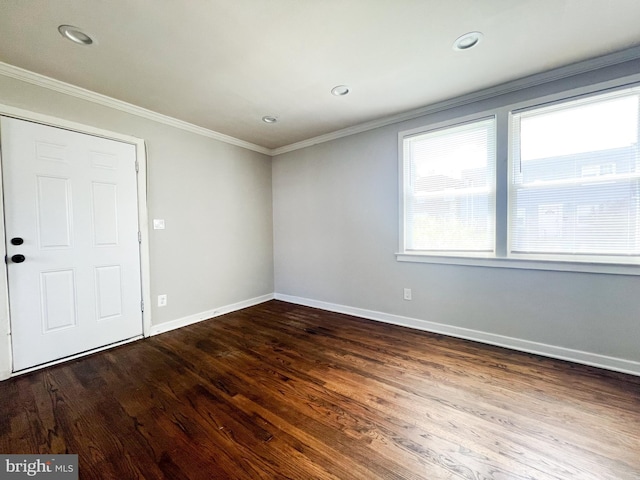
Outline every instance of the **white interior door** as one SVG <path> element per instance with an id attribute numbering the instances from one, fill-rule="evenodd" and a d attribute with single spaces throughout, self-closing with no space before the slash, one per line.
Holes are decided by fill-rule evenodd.
<path id="1" fill-rule="evenodd" d="M 14 372 L 131 338 L 142 334 L 141 292 L 135 146 L 129 144 L 25 121 L 2 117 L 1 128 L 3 182 L 4 186 L 7 262 Z"/>

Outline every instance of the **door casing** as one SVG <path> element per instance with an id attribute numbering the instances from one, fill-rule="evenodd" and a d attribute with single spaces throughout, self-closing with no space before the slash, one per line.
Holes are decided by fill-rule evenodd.
<path id="1" fill-rule="evenodd" d="M 138 219 L 141 236 L 140 251 L 142 294 L 144 304 L 143 319 L 143 337 L 151 336 L 151 310 L 150 271 L 149 238 L 147 200 L 147 179 L 146 148 L 144 140 L 131 136 L 101 129 L 54 117 L 0 104 L 0 115 L 34 122 L 127 143 L 134 145 L 139 168 L 137 179 L 138 211 Z M 4 380 L 13 376 L 13 356 L 11 346 L 11 330 L 9 304 L 7 269 L 3 267 L 0 272 L 0 380 Z M 4 195 L 0 170 L 0 253 L 2 257 L 6 256 L 6 236 L 4 226 L 4 206 L 3 199 Z M 77 356 L 72 356 L 30 369 L 22 370 L 19 374 L 27 373 L 31 371 L 58 363 L 66 361 Z M 92 352 L 87 352 L 78 356 L 85 355 Z M 104 348 L 112 348 L 114 344 Z M 2 133 L 0 131 L 0 143 Z"/>

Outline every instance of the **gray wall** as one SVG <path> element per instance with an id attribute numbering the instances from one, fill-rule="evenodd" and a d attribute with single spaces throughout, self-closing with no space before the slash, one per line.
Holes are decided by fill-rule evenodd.
<path id="1" fill-rule="evenodd" d="M 166 230 L 150 230 L 150 254 L 152 309 L 152 322 L 156 325 L 271 293 L 273 289 L 273 260 L 271 159 L 267 156 L 163 124 L 0 75 L 0 103 L 144 139 L 147 145 L 148 161 L 148 200 L 149 218 L 164 218 L 166 223 Z M 161 308 L 154 306 L 157 294 L 168 294 L 168 306 Z"/>
<path id="2" fill-rule="evenodd" d="M 639 73 L 637 62 L 597 71 L 470 105 L 347 137 L 277 156 L 273 161 L 275 290 L 279 294 L 446 324 L 553 346 L 640 362 L 640 277 L 602 274 L 559 272 L 397 262 L 394 255 L 398 249 L 398 132 L 577 87 Z M 413 288 L 413 301 L 403 301 L 403 287 Z"/>
<path id="3" fill-rule="evenodd" d="M 152 305 L 153 323 L 157 325 L 273 292 L 424 320 L 640 362 L 640 277 L 424 264 L 398 263 L 394 255 L 398 248 L 398 205 L 397 132 L 549 93 L 638 73 L 638 65 L 625 64 L 453 110 L 442 112 L 281 155 L 273 159 L 257 153 L 0 75 L 0 103 L 146 139 L 148 151 L 149 218 L 165 218 L 167 229 L 161 232 L 150 229 L 151 295 L 168 294 L 169 306 L 159 309 Z M 412 302 L 402 300 L 402 287 L 413 288 Z"/>

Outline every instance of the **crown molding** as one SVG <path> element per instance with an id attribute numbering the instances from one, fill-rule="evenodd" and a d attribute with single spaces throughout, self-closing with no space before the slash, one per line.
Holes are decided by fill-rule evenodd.
<path id="1" fill-rule="evenodd" d="M 481 101 L 581 74 L 627 62 L 640 59 L 640 45 L 631 48 L 551 70 L 458 97 L 397 114 L 370 121 L 273 149 L 268 148 L 211 130 L 73 85 L 5 63 L 0 62 L 0 74 L 55 91 L 82 99 L 174 127 L 273 157 L 279 155 L 378 128 Z"/>
<path id="2" fill-rule="evenodd" d="M 465 95 L 394 115 L 385 117 L 356 125 L 271 150 L 270 155 L 275 156 L 363 132 L 447 110 L 485 100 L 581 74 L 612 66 L 626 62 L 640 59 L 640 46 L 631 48 L 533 75 Z"/>
<path id="3" fill-rule="evenodd" d="M 54 91 L 85 100 L 154 121 L 233 145 L 267 155 L 271 155 L 271 150 L 267 148 L 230 136 L 168 116 L 119 100 L 61 81 L 5 63 L 0 62 L 0 75 L 16 79 Z"/>

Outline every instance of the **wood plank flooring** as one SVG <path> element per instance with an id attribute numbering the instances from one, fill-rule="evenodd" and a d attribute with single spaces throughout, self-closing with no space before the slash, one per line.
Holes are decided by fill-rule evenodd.
<path id="1" fill-rule="evenodd" d="M 78 453 L 81 479 L 448 479 L 552 479 L 613 480 L 640 479 L 640 382 L 639 378 L 275 301 L 270 302 L 0 383 L 0 453 Z"/>

